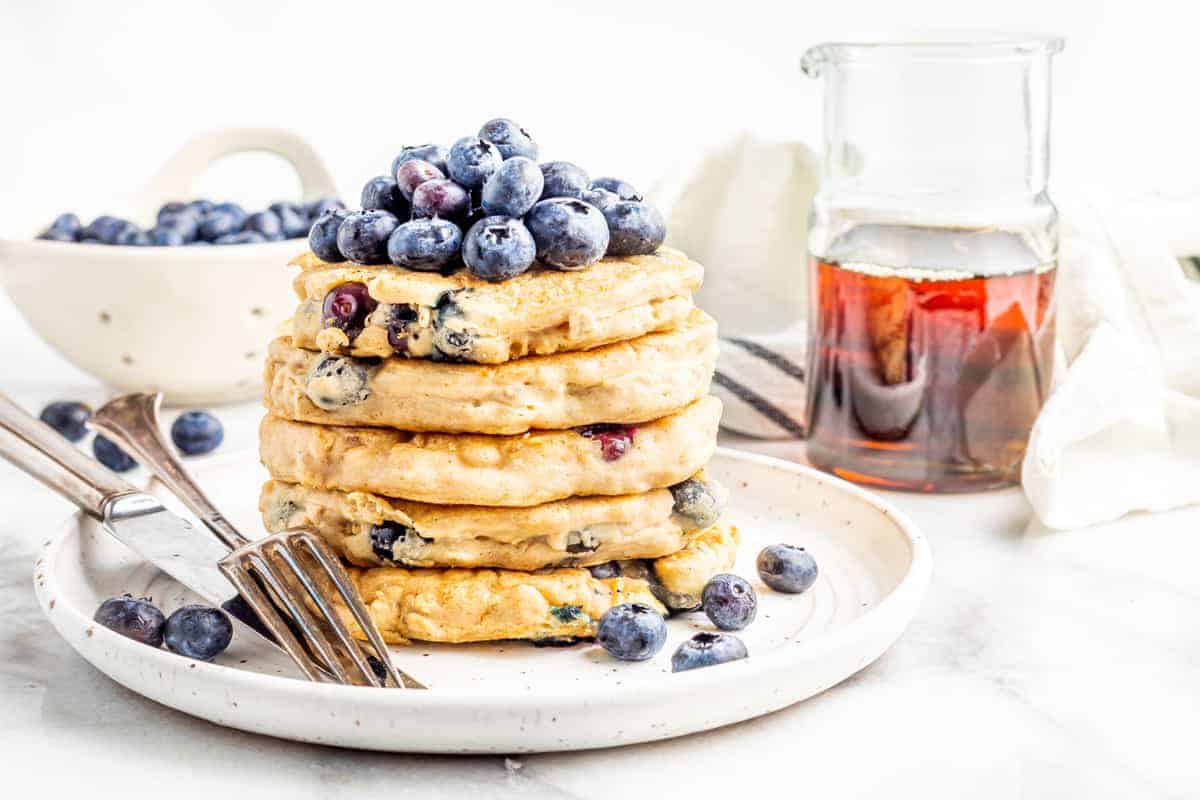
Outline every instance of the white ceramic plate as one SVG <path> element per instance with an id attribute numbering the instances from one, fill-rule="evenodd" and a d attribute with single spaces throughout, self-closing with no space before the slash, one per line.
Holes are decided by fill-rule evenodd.
<path id="1" fill-rule="evenodd" d="M 136 643 L 91 622 L 101 600 L 125 592 L 150 596 L 168 612 L 191 599 L 184 588 L 121 546 L 90 520 L 73 516 L 36 562 L 35 581 L 41 606 L 57 630 L 83 657 L 119 683 L 155 701 L 221 725 L 301 741 L 389 751 L 505 753 L 595 748 L 667 738 L 745 720 L 796 703 L 836 684 L 873 662 L 899 637 L 916 611 L 932 571 L 928 545 L 913 523 L 881 498 L 840 480 L 785 461 L 723 449 L 708 468 L 732 490 L 731 516 L 744 535 L 736 571 L 756 585 L 760 603 L 757 621 L 741 634 L 751 654 L 747 660 L 672 675 L 669 658 L 679 643 L 697 631 L 713 629 L 701 612 L 671 619 L 668 643 L 653 661 L 633 664 L 615 661 L 594 644 L 582 643 L 566 648 L 538 648 L 519 642 L 448 646 L 419 644 L 394 650 L 396 661 L 432 688 L 425 692 L 316 685 L 300 680 L 287 658 L 249 636 L 236 636 L 232 647 L 213 663 L 198 662 Z M 195 463 L 194 472 L 213 498 L 249 536 L 262 531 L 256 510 L 257 488 L 264 476 L 253 452 Z M 758 579 L 753 560 L 763 545 L 780 541 L 803 545 L 815 555 L 821 573 L 814 587 L 800 597 L 775 593 Z"/>

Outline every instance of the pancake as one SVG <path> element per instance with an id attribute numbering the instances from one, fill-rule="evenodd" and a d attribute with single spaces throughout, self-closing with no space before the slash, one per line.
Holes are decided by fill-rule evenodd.
<path id="1" fill-rule="evenodd" d="M 261 461 L 274 479 L 315 488 L 362 492 L 445 505 L 530 506 L 577 495 L 627 495 L 675 485 L 703 467 L 714 453 L 722 404 L 709 395 L 668 416 L 628 429 L 602 429 L 600 434 L 585 435 L 598 429 L 537 431 L 511 436 L 415 433 L 376 428 L 329 427 L 288 421 L 269 415 L 262 420 L 259 436 Z M 614 433 L 629 444 L 612 440 Z"/>
<path id="2" fill-rule="evenodd" d="M 292 283 L 301 303 L 290 324 L 291 343 L 296 347 L 361 357 L 401 357 L 497 364 L 525 356 L 589 349 L 681 325 L 694 308 L 690 294 L 700 285 L 704 269 L 677 250 L 663 248 L 651 255 L 605 259 L 582 271 L 567 272 L 537 267 L 511 280 L 495 283 L 476 278 L 463 268 L 449 275 L 416 271 L 393 266 L 364 266 L 347 262 L 330 264 L 307 252 L 290 263 L 302 269 Z M 360 330 L 344 331 L 323 317 L 323 302 L 328 292 L 346 283 L 361 283 L 378 306 L 363 322 Z"/>
<path id="3" fill-rule="evenodd" d="M 385 566 L 493 568 L 531 571 L 545 568 L 590 566 L 611 561 L 662 557 L 684 549 L 703 522 L 676 511 L 673 494 L 668 488 L 614 497 L 576 497 L 525 508 L 437 505 L 393 499 L 362 492 L 333 492 L 270 480 L 262 489 L 259 506 L 268 532 L 304 527 L 317 533 L 346 561 L 360 567 Z M 725 491 L 709 480 L 706 485 L 723 503 Z"/>
<path id="4" fill-rule="evenodd" d="M 594 637 L 599 620 L 610 607 L 627 602 L 640 602 L 666 614 L 667 609 L 655 596 L 648 580 L 622 576 L 597 578 L 586 569 L 558 569 L 539 572 L 521 572 L 505 570 L 375 568 L 363 570 L 352 566 L 349 570 L 370 615 L 389 643 L 404 643 L 410 640 L 456 643 L 517 639 L 549 641 Z M 721 524 L 704 533 L 709 551 L 728 551 L 728 557 L 718 562 L 731 564 L 739 535 L 734 527 Z M 701 579 L 702 571 L 718 564 L 704 553 L 689 557 L 686 549 L 676 556 L 676 570 L 691 586 Z"/>
<path id="5" fill-rule="evenodd" d="M 704 313 L 695 309 L 682 327 L 583 352 L 530 357 L 494 366 L 443 363 L 396 358 L 377 360 L 316 353 L 291 346 L 286 339 L 276 339 L 269 348 L 265 377 L 265 405 L 273 414 L 287 419 L 331 425 L 389 427 L 412 432 L 430 431 L 511 435 L 534 429 L 559 430 L 597 423 L 639 424 L 673 412 L 708 394 L 717 352 L 716 323 Z"/>

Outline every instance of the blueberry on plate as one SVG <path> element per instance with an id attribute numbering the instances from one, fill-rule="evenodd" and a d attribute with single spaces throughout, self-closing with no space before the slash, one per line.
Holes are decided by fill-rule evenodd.
<path id="1" fill-rule="evenodd" d="M 479 278 L 490 281 L 501 281 L 510 279 L 527 271 L 534 261 L 537 253 L 534 239 L 528 229 L 517 219 L 499 216 L 489 216 L 478 221 L 469 230 L 464 238 L 462 248 L 463 259 L 468 269 Z"/>
<path id="2" fill-rule="evenodd" d="M 47 240 L 63 242 L 74 242 L 78 240 L 82 232 L 82 226 L 79 217 L 72 213 L 66 213 L 58 216 L 37 238 L 43 240 Z"/>
<path id="3" fill-rule="evenodd" d="M 632 201 L 641 201 L 644 199 L 642 194 L 634 187 L 630 184 L 622 180 L 612 177 L 598 177 L 591 182 L 591 189 L 602 189 L 616 194 L 621 200 Z"/>
<path id="4" fill-rule="evenodd" d="M 124 472 L 134 469 L 138 464 L 116 444 L 102 435 L 97 434 L 93 440 L 92 445 L 93 452 L 97 460 L 105 466 L 116 472 Z"/>
<path id="5" fill-rule="evenodd" d="M 338 210 L 345 210 L 345 206 L 340 199 L 334 196 L 323 196 L 308 203 L 303 206 L 304 213 L 309 219 L 314 220 L 329 211 Z"/>
<path id="6" fill-rule="evenodd" d="M 461 219 L 466 217 L 470 211 L 470 196 L 466 189 L 449 179 L 434 179 L 421 184 L 414 190 L 411 205 L 412 214 L 414 218 L 431 217 L 441 217 L 447 219 Z"/>
<path id="7" fill-rule="evenodd" d="M 202 455 L 213 451 L 221 444 L 224 434 L 222 423 L 213 415 L 205 411 L 195 410 L 182 413 L 173 423 L 170 429 L 171 438 L 178 449 L 186 455 Z"/>
<path id="8" fill-rule="evenodd" d="M 334 263 L 346 260 L 338 248 L 337 242 L 338 230 L 349 214 L 345 209 L 331 208 L 323 213 L 312 223 L 308 236 L 308 243 L 311 251 L 324 261 Z"/>
<path id="9" fill-rule="evenodd" d="M 163 640 L 171 651 L 190 658 L 207 661 L 214 658 L 225 650 L 231 642 L 233 630 L 229 617 L 220 609 L 198 605 L 187 605 L 173 612 L 166 620 L 163 630 Z"/>
<path id="10" fill-rule="evenodd" d="M 481 204 L 484 212 L 489 215 L 497 215 L 518 218 L 527 213 L 540 198 L 544 183 L 544 177 L 536 162 L 526 157 L 514 156 L 504 161 L 501 165 L 484 183 L 481 195 Z"/>
<path id="11" fill-rule="evenodd" d="M 647 202 L 621 201 L 604 208 L 603 212 L 610 234 L 610 239 L 607 254 L 619 256 L 645 255 L 655 252 L 665 239 L 666 231 L 665 221 L 657 208 Z"/>
<path id="12" fill-rule="evenodd" d="M 128 638 L 157 648 L 162 644 L 164 636 L 164 614 L 146 598 L 135 598 L 127 594 L 121 597 L 110 598 L 102 603 L 97 609 L 93 617 L 94 621 Z"/>
<path id="13" fill-rule="evenodd" d="M 662 615 L 650 607 L 640 603 L 625 603 L 613 607 L 605 612 L 598 625 L 596 638 L 599 644 L 611 655 L 621 660 L 644 661 L 654 656 L 664 645 L 667 635 L 667 625 Z"/>
<path id="14" fill-rule="evenodd" d="M 277 215 L 273 211 L 267 210 L 253 213 L 249 215 L 243 225 L 243 231 L 260 233 L 267 241 L 282 240 L 284 236 L 282 223 Z"/>
<path id="15" fill-rule="evenodd" d="M 496 145 L 505 159 L 520 157 L 536 160 L 538 155 L 538 147 L 529 133 L 512 120 L 504 118 L 497 118 L 486 122 L 481 128 L 478 134 L 479 138 L 489 141 Z"/>
<path id="16" fill-rule="evenodd" d="M 349 214 L 341 224 L 337 236 L 337 248 L 347 260 L 366 265 L 387 263 L 387 241 L 399 224 L 397 216 L 385 210 L 368 210 Z"/>
<path id="17" fill-rule="evenodd" d="M 584 192 L 591 186 L 587 173 L 575 164 L 563 161 L 553 161 L 541 164 L 540 168 L 544 177 L 544 186 L 541 199 L 546 199 L 556 197 L 567 197 L 582 199 Z"/>
<path id="18" fill-rule="evenodd" d="M 399 155 L 393 160 L 391 172 L 394 176 L 400 164 L 408 160 L 417 159 L 428 162 L 445 174 L 447 173 L 447 166 L 448 152 L 444 147 L 434 144 L 426 144 L 415 146 L 405 146 Z"/>
<path id="19" fill-rule="evenodd" d="M 796 594 L 803 593 L 815 583 L 818 575 L 818 569 L 814 557 L 803 548 L 784 543 L 769 545 L 760 552 L 756 561 L 757 570 L 762 580 L 771 588 L 781 592 Z"/>
<path id="20" fill-rule="evenodd" d="M 324 327 L 335 327 L 345 331 L 350 339 L 354 339 L 364 328 L 367 316 L 375 310 L 378 304 L 369 294 L 366 286 L 358 282 L 346 282 L 329 290 L 323 300 L 322 311 L 322 323 Z"/>
<path id="21" fill-rule="evenodd" d="M 400 163 L 395 172 L 395 179 L 400 192 L 407 201 L 411 201 L 414 191 L 422 184 L 428 181 L 446 178 L 444 173 L 439 169 L 430 163 L 419 159 L 411 159 Z"/>
<path id="22" fill-rule="evenodd" d="M 745 579 L 733 574 L 726 573 L 716 575 L 708 581 L 702 592 L 702 607 L 705 613 L 717 628 L 728 631 L 745 629 L 755 618 L 757 609 L 757 597 L 753 588 Z"/>
<path id="23" fill-rule="evenodd" d="M 719 664 L 746 658 L 749 655 L 744 643 L 737 637 L 732 634 L 701 632 L 681 644 L 672 656 L 672 672 L 680 672 Z"/>
<path id="24" fill-rule="evenodd" d="M 233 245 L 262 243 L 268 241 L 266 237 L 256 231 L 240 231 L 240 232 L 224 235 L 212 241 L 213 245 Z"/>
<path id="25" fill-rule="evenodd" d="M 609 244 L 609 231 L 602 212 L 581 200 L 564 197 L 558 197 L 537 202 L 526 216 L 525 222 L 536 243 L 538 260 L 547 265 L 566 270 L 582 269 L 598 261 L 604 256 Z"/>
<path id="26" fill-rule="evenodd" d="M 383 210 L 402 218 L 408 215 L 408 203 L 399 188 L 395 179 L 391 176 L 381 175 L 370 179 L 363 187 L 361 194 L 361 202 L 363 210 Z"/>
<path id="27" fill-rule="evenodd" d="M 488 141 L 475 137 L 464 137 L 453 143 L 446 161 L 447 172 L 450 178 L 468 190 L 480 188 L 489 176 L 498 169 L 504 159 L 496 145 Z"/>
<path id="28" fill-rule="evenodd" d="M 463 240 L 461 229 L 455 223 L 439 218 L 413 220 L 397 227 L 389 239 L 387 248 L 390 261 L 399 266 L 422 271 L 437 271 L 454 260 L 458 256 Z"/>
<path id="29" fill-rule="evenodd" d="M 91 416 L 91 408 L 85 404 L 73 401 L 57 401 L 49 404 L 40 412 L 39 419 L 72 442 L 79 442 L 87 435 L 86 423 Z"/>

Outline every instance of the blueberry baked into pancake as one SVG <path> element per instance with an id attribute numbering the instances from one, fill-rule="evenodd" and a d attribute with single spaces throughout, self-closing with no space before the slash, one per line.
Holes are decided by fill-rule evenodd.
<path id="1" fill-rule="evenodd" d="M 704 268 L 666 245 L 663 217 L 632 185 L 612 177 L 593 178 L 570 161 L 537 162 L 538 147 L 525 129 L 498 118 L 448 147 L 431 144 L 403 148 L 387 172 L 365 183 L 359 211 L 331 207 L 312 224 L 308 251 L 292 260 L 299 306 L 268 350 L 259 454 L 271 477 L 262 490 L 260 508 L 268 531 L 305 527 L 327 540 L 346 563 L 371 615 L 389 641 L 474 642 L 515 639 L 560 643 L 597 637 L 605 613 L 630 608 L 640 623 L 699 608 L 706 584 L 735 563 L 739 533 L 723 516 L 728 493 L 704 471 L 715 450 L 721 406 L 709 393 L 717 352 L 717 324 L 692 302 Z"/>

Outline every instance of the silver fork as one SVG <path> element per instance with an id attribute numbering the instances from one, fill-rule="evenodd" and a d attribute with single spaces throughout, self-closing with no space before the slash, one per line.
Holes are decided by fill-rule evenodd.
<path id="1" fill-rule="evenodd" d="M 252 542 L 242 535 L 197 486 L 180 463 L 157 424 L 161 394 L 134 393 L 113 399 L 93 414 L 90 425 L 125 448 L 191 510 L 210 531 L 232 551 L 218 565 L 275 640 L 310 680 L 362 685 L 426 689 L 424 685 L 393 665 L 383 639 L 340 561 L 320 537 L 305 529 L 292 529 Z M 337 610 L 328 589 L 331 585 L 367 638 L 365 643 L 355 639 Z M 320 614 L 312 613 L 310 602 Z"/>

